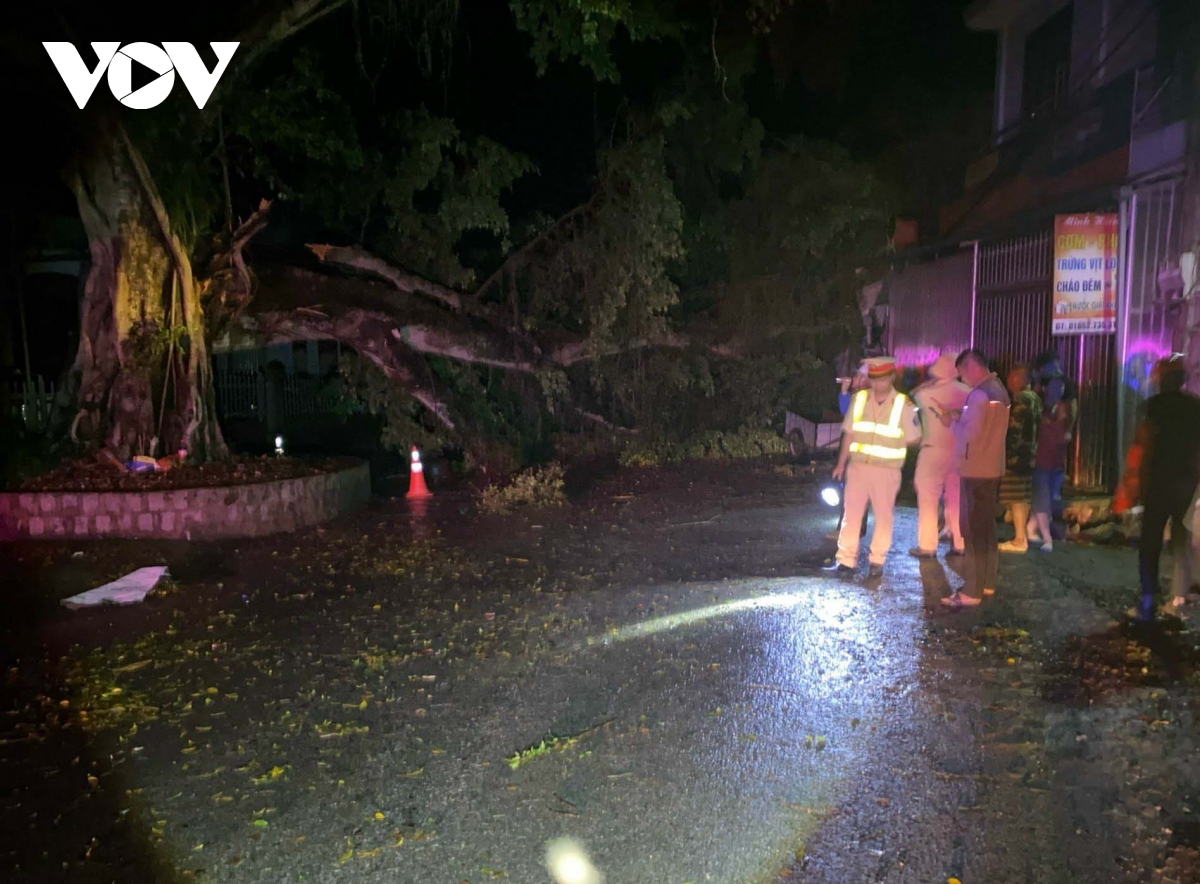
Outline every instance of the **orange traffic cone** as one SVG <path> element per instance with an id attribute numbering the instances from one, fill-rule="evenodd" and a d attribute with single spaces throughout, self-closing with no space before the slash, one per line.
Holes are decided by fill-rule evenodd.
<path id="1" fill-rule="evenodd" d="M 423 467 L 417 447 L 413 446 L 411 450 L 410 485 L 406 498 L 411 499 L 424 499 L 432 496 L 426 485 L 423 473 Z"/>

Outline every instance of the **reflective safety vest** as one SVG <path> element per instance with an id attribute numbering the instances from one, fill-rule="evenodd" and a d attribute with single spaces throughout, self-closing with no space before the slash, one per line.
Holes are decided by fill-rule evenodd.
<path id="1" fill-rule="evenodd" d="M 906 400 L 902 393 L 896 392 L 892 408 L 887 423 L 881 423 L 863 419 L 870 390 L 861 390 L 855 396 L 852 408 L 852 418 L 849 449 L 850 459 L 857 462 L 887 464 L 902 467 L 906 454 L 906 445 L 901 421 Z"/>

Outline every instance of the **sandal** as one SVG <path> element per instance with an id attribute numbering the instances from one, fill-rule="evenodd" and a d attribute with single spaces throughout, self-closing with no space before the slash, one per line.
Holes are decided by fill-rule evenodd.
<path id="1" fill-rule="evenodd" d="M 945 606 L 957 608 L 978 606 L 982 601 L 973 597 L 967 596 L 959 592 L 956 592 L 947 597 L 943 597 L 940 601 Z"/>

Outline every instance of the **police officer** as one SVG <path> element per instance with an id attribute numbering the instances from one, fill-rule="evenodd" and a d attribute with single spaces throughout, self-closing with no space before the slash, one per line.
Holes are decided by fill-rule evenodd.
<path id="1" fill-rule="evenodd" d="M 955 438 L 951 429 L 943 425 L 939 415 L 945 412 L 956 413 L 964 407 L 970 388 L 958 380 L 954 356 L 942 353 L 929 369 L 929 380 L 911 392 L 923 419 L 923 438 L 917 460 L 913 482 L 918 502 L 918 543 L 909 554 L 919 558 L 936 558 L 938 541 L 938 505 L 944 500 L 945 521 L 951 533 L 953 554 L 961 555 L 965 548 L 959 525 L 959 477 L 957 471 Z"/>
<path id="2" fill-rule="evenodd" d="M 912 401 L 895 389 L 896 363 L 891 357 L 875 357 L 864 361 L 869 386 L 855 394 L 843 422 L 841 447 L 833 478 L 844 482 L 844 512 L 835 561 L 825 569 L 836 574 L 850 572 L 857 566 L 859 529 L 869 504 L 875 517 L 869 555 L 869 577 L 879 577 L 892 542 L 894 509 L 907 449 L 921 440 L 921 431 Z"/>

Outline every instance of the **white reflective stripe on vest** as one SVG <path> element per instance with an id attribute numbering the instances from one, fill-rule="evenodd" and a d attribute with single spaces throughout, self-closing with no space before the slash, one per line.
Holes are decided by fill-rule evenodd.
<path id="1" fill-rule="evenodd" d="M 860 453 L 869 456 L 887 459 L 902 459 L 906 457 L 906 449 L 852 442 L 849 447 L 849 453 Z"/>
<path id="2" fill-rule="evenodd" d="M 861 390 L 854 398 L 851 428 L 851 438 L 847 453 L 886 462 L 902 462 L 907 455 L 903 429 L 900 425 L 904 411 L 905 396 L 897 391 L 887 423 L 863 420 L 870 390 Z"/>
<path id="3" fill-rule="evenodd" d="M 867 391 L 863 390 L 858 393 L 856 397 L 852 427 L 853 432 L 866 433 L 899 439 L 903 437 L 903 429 L 899 426 L 904 404 L 904 394 L 897 393 L 887 424 L 878 424 L 874 422 L 862 420 L 867 399 Z"/>

